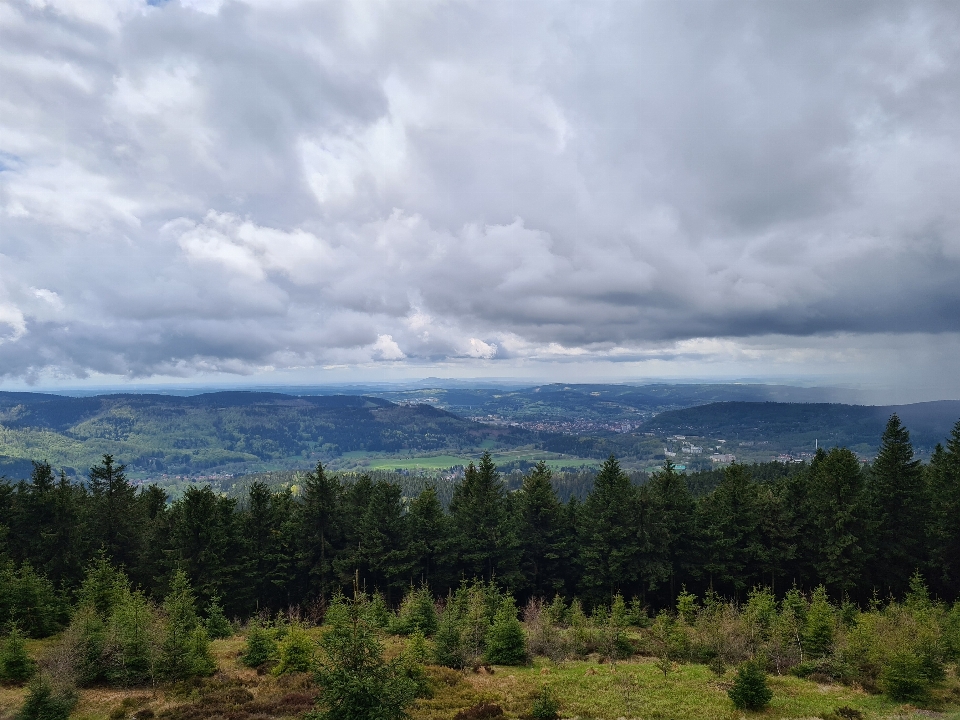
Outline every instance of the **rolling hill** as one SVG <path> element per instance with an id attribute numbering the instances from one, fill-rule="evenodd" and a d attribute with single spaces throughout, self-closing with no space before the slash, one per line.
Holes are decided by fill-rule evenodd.
<path id="1" fill-rule="evenodd" d="M 298 466 L 350 452 L 379 452 L 456 450 L 486 446 L 511 447 L 530 439 L 531 434 L 517 428 L 485 426 L 428 405 L 399 405 L 380 398 L 341 395 L 300 397 L 277 393 L 219 392 L 185 397 L 158 395 L 107 395 L 77 398 L 37 393 L 0 393 L 0 472 L 19 475 L 29 459 L 46 460 L 58 467 L 76 468 L 82 472 L 96 462 L 102 453 L 113 453 L 134 472 L 165 473 L 195 473 L 199 471 L 243 471 Z"/>

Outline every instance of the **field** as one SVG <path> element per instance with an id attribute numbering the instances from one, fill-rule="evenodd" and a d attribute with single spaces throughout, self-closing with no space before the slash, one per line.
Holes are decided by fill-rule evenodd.
<path id="1" fill-rule="evenodd" d="M 703 665 L 674 665 L 666 678 L 651 658 L 636 657 L 624 662 L 605 664 L 592 659 L 555 663 L 541 658 L 528 667 L 496 667 L 478 672 L 427 667 L 434 696 L 418 700 L 410 710 L 410 720 L 451 720 L 458 712 L 485 703 L 495 703 L 503 709 L 505 718 L 518 719 L 530 712 L 533 694 L 547 686 L 560 701 L 561 717 L 585 720 L 737 720 L 741 718 L 797 718 L 831 720 L 843 717 L 861 717 L 867 719 L 922 718 L 960 719 L 955 707 L 960 695 L 960 685 L 952 674 L 933 700 L 932 709 L 918 710 L 854 688 L 773 675 L 769 681 L 774 694 L 771 706 L 761 714 L 736 712 L 726 694 L 733 672 L 719 678 Z M 275 677 L 243 667 L 237 660 L 244 641 L 238 636 L 212 643 L 220 671 L 214 677 L 185 685 L 133 689 L 91 688 L 82 690 L 72 717 L 76 720 L 115 720 L 155 717 L 159 720 L 205 720 L 224 716 L 244 720 L 297 717 L 311 707 L 317 690 L 310 675 Z M 0 718 L 11 718 L 21 703 L 26 689 L 0 686 Z M 404 641 L 393 636 L 385 639 L 388 658 L 402 651 Z M 39 655 L 53 644 L 53 639 L 29 644 L 32 654 Z M 861 714 L 837 715 L 837 708 L 856 711 Z M 314 628 L 308 631 L 316 637 L 322 630 Z"/>
<path id="2" fill-rule="evenodd" d="M 465 466 L 470 462 L 477 462 L 479 454 L 467 454 L 456 456 L 447 454 L 416 457 L 386 457 L 364 458 L 358 452 L 353 459 L 359 469 L 382 470 L 423 470 L 432 471 L 448 469 L 455 466 Z M 501 467 L 517 461 L 535 463 L 542 460 L 554 470 L 564 467 L 589 467 L 598 465 L 597 460 L 557 454 L 534 449 L 521 449 L 514 451 L 505 451 L 492 454 L 494 462 Z"/>

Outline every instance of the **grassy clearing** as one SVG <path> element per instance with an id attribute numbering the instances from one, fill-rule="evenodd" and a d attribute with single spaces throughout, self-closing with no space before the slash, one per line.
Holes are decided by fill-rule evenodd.
<path id="1" fill-rule="evenodd" d="M 418 700 L 410 710 L 411 720 L 451 720 L 457 712 L 488 701 L 500 705 L 508 718 L 516 720 L 530 711 L 533 694 L 545 685 L 554 690 L 561 703 L 562 718 L 585 720 L 736 720 L 747 718 L 835 720 L 837 707 L 854 708 L 867 720 L 892 720 L 896 718 L 935 718 L 959 720 L 960 684 L 953 673 L 937 691 L 929 710 L 919 710 L 849 687 L 778 676 L 768 678 L 775 697 L 766 712 L 745 714 L 735 710 L 726 694 L 734 672 L 719 678 L 703 665 L 676 665 L 666 678 L 650 658 L 637 657 L 614 665 L 600 663 L 593 659 L 555 663 L 541 658 L 528 667 L 494 667 L 492 672 L 463 672 L 432 666 L 427 668 L 434 690 L 432 697 Z M 244 643 L 242 635 L 211 643 L 220 671 L 213 677 L 194 683 L 152 688 L 120 689 L 103 687 L 83 689 L 72 717 L 76 720 L 209 720 L 226 717 L 236 720 L 265 720 L 297 717 L 310 707 L 317 690 L 310 675 L 297 675 L 278 678 L 246 668 L 237 660 Z M 0 686 L 0 720 L 11 718 L 24 700 L 25 688 Z M 403 650 L 405 640 L 388 636 L 384 653 L 390 658 Z M 32 644 L 30 653 L 40 656 L 53 640 Z M 323 631 L 313 627 L 308 632 L 317 639 Z"/>
<path id="2" fill-rule="evenodd" d="M 465 466 L 470 462 L 477 462 L 478 456 L 467 455 L 461 456 L 443 454 L 417 457 L 403 456 L 390 457 L 350 458 L 358 461 L 358 466 L 370 470 L 443 470 L 459 465 Z M 595 466 L 599 463 L 594 459 L 565 456 L 539 451 L 521 450 L 519 451 L 507 451 L 493 454 L 493 459 L 496 464 L 503 465 L 519 460 L 534 462 L 542 460 L 554 470 L 564 467 L 584 467 Z"/>
<path id="3" fill-rule="evenodd" d="M 960 718 L 960 713 L 914 712 L 912 708 L 894 703 L 881 696 L 872 696 L 858 690 L 838 685 L 824 685 L 791 677 L 771 677 L 769 681 L 775 695 L 770 708 L 762 713 L 743 713 L 734 709 L 726 694 L 734 673 L 718 678 L 704 665 L 680 665 L 666 678 L 651 660 L 640 658 L 614 665 L 586 661 L 555 664 L 542 660 L 527 668 L 494 668 L 494 674 L 460 673 L 459 682 L 441 687 L 433 698 L 418 701 L 411 713 L 413 720 L 448 720 L 458 711 L 483 702 L 494 702 L 500 705 L 508 717 L 516 718 L 529 711 L 533 694 L 542 686 L 552 687 L 560 700 L 562 717 L 597 720 L 616 720 L 622 718 L 653 720 L 733 720 L 745 717 L 770 718 L 835 718 L 834 711 L 840 707 L 854 708 L 870 719 L 919 717 Z"/>

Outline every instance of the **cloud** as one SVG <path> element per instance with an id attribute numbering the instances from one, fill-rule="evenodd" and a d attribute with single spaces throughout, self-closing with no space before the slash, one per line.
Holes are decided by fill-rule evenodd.
<path id="1" fill-rule="evenodd" d="M 902 338 L 921 338 L 945 366 L 960 328 L 960 205 L 959 9 L 948 3 L 840 3 L 818 10 L 782 3 L 522 3 L 242 2 L 17 0 L 0 6 L 0 223 L 0 374 L 12 378 L 99 373 L 137 377 L 330 366 L 628 363 L 734 362 L 757 368 L 778 366 L 777 355 L 802 369 L 853 357 L 878 378 L 903 357 Z"/>

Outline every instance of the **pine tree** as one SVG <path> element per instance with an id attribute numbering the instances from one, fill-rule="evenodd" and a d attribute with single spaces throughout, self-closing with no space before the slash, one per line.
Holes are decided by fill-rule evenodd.
<path id="1" fill-rule="evenodd" d="M 374 629 L 366 622 L 362 598 L 355 588 L 354 600 L 347 607 L 344 616 L 336 620 L 320 641 L 324 656 L 316 674 L 320 689 L 318 720 L 401 720 L 405 715 L 405 709 L 416 697 L 418 686 L 405 670 L 402 657 L 389 663 L 383 659 L 383 649 Z"/>
<path id="2" fill-rule="evenodd" d="M 855 592 L 865 569 L 866 555 L 864 544 L 867 531 L 864 521 L 864 482 L 859 460 L 850 450 L 835 448 L 828 453 L 820 452 L 809 473 L 808 493 L 803 510 L 811 525 L 811 558 L 816 577 L 838 594 Z"/>
<path id="3" fill-rule="evenodd" d="M 595 600 L 601 602 L 613 596 L 618 590 L 627 591 L 637 587 L 640 573 L 640 550 L 636 524 L 638 505 L 637 493 L 628 476 L 622 471 L 616 458 L 611 455 L 605 462 L 596 477 L 594 487 L 581 508 L 578 534 L 583 589 Z"/>
<path id="4" fill-rule="evenodd" d="M 760 524 L 757 487 L 743 466 L 736 463 L 725 469 L 720 485 L 698 505 L 698 521 L 704 559 L 702 566 L 706 571 L 711 584 L 722 584 L 733 589 L 737 594 L 762 581 L 760 563 L 764 548 Z"/>
<path id="5" fill-rule="evenodd" d="M 643 496 L 642 500 L 647 506 L 644 545 L 646 549 L 644 555 L 643 572 L 646 588 L 652 591 L 664 583 L 669 584 L 669 595 L 671 603 L 676 595 L 676 577 L 687 570 L 690 541 L 693 536 L 695 503 L 688 489 L 683 475 L 677 472 L 673 463 L 668 458 L 662 470 L 653 473 L 649 483 L 642 488 Z"/>
<path id="6" fill-rule="evenodd" d="M 904 591 L 913 572 L 923 565 L 928 503 L 922 469 L 914 454 L 908 431 L 903 426 L 895 413 L 888 422 L 883 434 L 879 451 L 871 469 L 868 488 L 875 531 L 871 534 L 874 540 L 873 575 L 875 583 L 895 593 Z"/>
<path id="7" fill-rule="evenodd" d="M 517 541 L 508 523 L 507 507 L 502 481 L 489 452 L 484 452 L 478 467 L 471 463 L 467 467 L 463 481 L 455 488 L 450 505 L 450 516 L 458 559 L 457 565 L 466 577 L 488 580 L 495 578 L 507 584 L 516 579 Z"/>
<path id="8" fill-rule="evenodd" d="M 360 576 L 370 587 L 381 589 L 386 595 L 387 602 L 392 604 L 395 595 L 400 594 L 412 567 L 407 549 L 404 545 L 406 519 L 401 498 L 401 490 L 398 485 L 377 480 L 370 490 L 367 506 L 360 519 L 358 529 L 358 565 Z"/>
<path id="9" fill-rule="evenodd" d="M 242 602 L 243 590 L 237 587 L 240 573 L 238 561 L 242 556 L 236 499 L 218 496 L 208 485 L 188 487 L 181 498 L 170 509 L 170 561 L 185 575 L 191 586 L 191 592 L 196 591 L 204 601 L 216 594 L 228 601 L 228 611 L 238 613 L 245 607 Z"/>
<path id="10" fill-rule="evenodd" d="M 448 519 L 444 512 L 435 488 L 429 485 L 408 506 L 405 544 L 411 557 L 410 580 L 414 583 L 424 583 L 437 589 L 446 587 L 450 579 L 448 575 L 449 527 Z"/>
<path id="11" fill-rule="evenodd" d="M 343 488 L 336 476 L 328 476 L 322 464 L 318 463 L 314 471 L 306 476 L 303 483 L 303 495 L 298 534 L 301 539 L 300 556 L 310 587 L 315 588 L 321 598 L 328 598 L 339 584 L 334 577 L 333 562 L 336 556 L 342 532 L 339 520 L 342 514 Z"/>
<path id="12" fill-rule="evenodd" d="M 47 679 L 42 676 L 38 676 L 30 685 L 24 704 L 15 716 L 15 720 L 67 720 L 77 700 L 76 694 L 68 690 L 55 691 Z"/>
<path id="13" fill-rule="evenodd" d="M 249 667 L 257 668 L 262 666 L 277 656 L 277 643 L 273 632 L 256 621 L 249 626 L 246 638 L 245 647 L 241 655 L 242 662 Z"/>
<path id="14" fill-rule="evenodd" d="M 122 599 L 116 606 L 109 621 L 108 635 L 105 650 L 107 660 L 105 672 L 106 677 L 110 682 L 122 685 L 138 685 L 146 683 L 153 678 L 154 664 L 154 633 L 155 618 L 148 602 L 141 593 L 125 591 Z"/>
<path id="15" fill-rule="evenodd" d="M 759 711 L 766 707 L 772 698 L 772 693 L 767 684 L 765 673 L 756 661 L 749 661 L 742 664 L 738 669 L 736 677 L 732 686 L 728 691 L 728 695 L 738 709 L 744 710 Z"/>
<path id="16" fill-rule="evenodd" d="M 953 427 L 945 449 L 938 445 L 928 469 L 930 479 L 931 515 L 929 523 L 930 550 L 934 584 L 943 589 L 944 594 L 954 597 L 960 596 L 960 420 Z"/>
<path id="17" fill-rule="evenodd" d="M 207 606 L 204 625 L 208 635 L 212 639 L 221 639 L 229 637 L 233 635 L 233 628 L 229 621 L 225 615 L 218 596 L 214 595 L 210 600 Z"/>
<path id="18" fill-rule="evenodd" d="M 287 631 L 283 639 L 279 644 L 278 653 L 279 661 L 272 674 L 279 675 L 297 672 L 305 673 L 313 670 L 315 666 L 316 645 L 314 641 L 304 630 L 301 626 L 294 624 Z"/>
<path id="19" fill-rule="evenodd" d="M 115 465 L 113 455 L 104 454 L 100 463 L 89 470 L 89 482 L 91 493 L 91 530 L 95 540 L 106 553 L 108 559 L 118 565 L 133 567 L 139 557 L 141 536 L 139 530 L 144 521 L 141 505 L 137 501 L 136 490 L 128 481 L 125 474 L 125 465 Z"/>
<path id="20" fill-rule="evenodd" d="M 551 482 L 552 474 L 544 461 L 540 461 L 532 471 L 524 477 L 522 486 L 517 496 L 518 532 L 521 556 L 520 569 L 524 576 L 524 587 L 533 597 L 549 597 L 564 588 L 562 565 L 567 559 L 569 538 L 562 505 Z"/>
<path id="21" fill-rule="evenodd" d="M 196 612 L 194 595 L 186 574 L 183 570 L 177 570 L 174 574 L 169 592 L 162 605 L 166 616 L 166 623 L 158 661 L 158 674 L 166 679 L 177 680 L 212 673 L 217 666 L 209 652 L 209 640 Z"/>
<path id="22" fill-rule="evenodd" d="M 836 615 L 833 607 L 830 603 L 824 585 L 819 585 L 812 594 L 810 605 L 807 610 L 804 634 L 804 644 L 806 652 L 813 658 L 823 657 L 829 654 L 832 648 L 836 622 Z"/>
<path id="23" fill-rule="evenodd" d="M 512 597 L 507 597 L 502 602 L 487 632 L 485 658 L 488 663 L 498 665 L 521 665 L 527 662 L 526 640 L 523 628 L 517 617 L 516 608 Z"/>
<path id="24" fill-rule="evenodd" d="M 0 682 L 8 682 L 21 683 L 29 679 L 35 671 L 36 665 L 27 653 L 23 636 L 16 625 L 14 624 L 0 646 Z"/>

